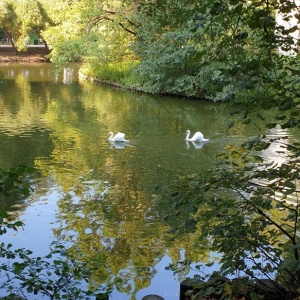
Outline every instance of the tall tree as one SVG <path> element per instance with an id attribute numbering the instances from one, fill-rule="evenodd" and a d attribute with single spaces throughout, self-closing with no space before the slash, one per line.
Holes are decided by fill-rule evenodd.
<path id="1" fill-rule="evenodd" d="M 0 2 L 0 22 L 1 30 L 2 28 L 4 34 L 10 41 L 13 46 L 14 46 L 14 36 L 15 38 L 17 31 L 18 33 L 18 28 L 15 21 L 17 17 L 14 9 L 12 1 L 8 0 L 5 0 Z"/>
<path id="2" fill-rule="evenodd" d="M 18 34 L 15 44 L 18 50 L 22 50 L 26 49 L 26 43 L 29 39 L 31 33 L 35 33 L 41 39 L 41 31 L 45 29 L 48 26 L 52 24 L 52 22 L 41 3 L 37 0 L 21 0 L 14 3 L 14 7 L 17 19 L 18 29 Z"/>
<path id="3" fill-rule="evenodd" d="M 269 90 L 279 85 L 285 84 L 278 78 L 278 73 L 284 68 L 283 59 L 278 53 L 278 47 L 291 47 L 293 43 L 287 33 L 293 31 L 295 27 L 288 30 L 276 23 L 275 14 L 280 12 L 286 19 L 290 19 L 289 13 L 293 10 L 297 10 L 297 5 L 292 1 L 239 1 L 233 0 L 221 1 L 165 1 L 144 2 L 138 11 L 139 22 L 138 37 L 135 49 L 140 57 L 141 63 L 138 70 L 142 80 L 140 88 L 146 91 L 155 93 L 160 92 L 179 94 L 191 96 L 204 96 L 218 100 L 223 100 L 235 98 L 241 99 L 240 95 L 248 100 L 254 96 L 248 96 L 249 91 L 272 98 L 274 93 Z M 296 52 L 298 47 L 294 47 Z"/>
<path id="4" fill-rule="evenodd" d="M 0 2 L 1 17 L 0 18 L 0 26 L 11 43 L 13 47 L 17 50 L 25 50 L 27 46 L 26 46 L 30 38 L 30 34 L 34 33 L 39 37 L 41 37 L 41 30 L 43 30 L 52 23 L 51 19 L 48 16 L 44 8 L 40 2 L 36 0 L 22 0 L 18 1 L 4 0 Z"/>
<path id="5" fill-rule="evenodd" d="M 78 1 L 57 1 L 52 9 L 52 13 L 56 15 L 57 26 L 45 30 L 43 34 L 51 46 L 52 51 L 51 55 L 52 61 L 61 65 L 69 61 L 74 61 L 78 60 L 85 61 L 100 61 L 107 62 L 113 60 L 119 60 L 130 53 L 128 46 L 135 34 L 135 24 L 133 20 L 132 5 L 128 5 L 121 1 L 111 1 L 95 0 L 91 1 L 83 0 Z"/>

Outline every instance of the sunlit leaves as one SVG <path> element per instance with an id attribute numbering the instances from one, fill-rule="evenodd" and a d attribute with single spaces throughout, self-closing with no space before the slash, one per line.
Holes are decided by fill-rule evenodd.
<path id="1" fill-rule="evenodd" d="M 139 88 L 152 93 L 167 93 L 182 94 L 190 96 L 203 96 L 217 100 L 240 102 L 250 105 L 262 104 L 266 108 L 272 107 L 275 102 L 286 105 L 289 93 L 298 90 L 295 83 L 296 77 L 292 78 L 286 73 L 286 67 L 293 65 L 299 65 L 295 58 L 279 56 L 277 51 L 283 41 L 275 38 L 276 12 L 280 11 L 287 14 L 296 7 L 291 3 L 279 5 L 262 1 L 253 1 L 245 3 L 230 1 L 220 2 L 202 1 L 198 3 L 190 2 L 183 7 L 177 8 L 182 11 L 179 16 L 174 6 L 170 8 L 169 1 L 155 2 L 151 5 L 142 3 L 138 16 L 142 19 L 142 25 L 137 32 L 140 38 L 135 45 L 135 49 L 141 58 L 141 64 L 138 71 L 143 83 Z M 183 56 L 184 50 L 191 48 Z M 167 38 L 172 36 L 172 42 Z M 288 30 L 294 31 L 296 27 Z M 292 107 L 294 102 L 290 102 Z"/>
<path id="2" fill-rule="evenodd" d="M 0 4 L 0 10 L 1 14 L 0 21 L 1 27 L 7 37 L 13 44 L 13 40 L 18 32 L 18 27 L 16 22 L 15 21 L 17 17 L 13 6 L 12 1 L 1 1 Z"/>
<path id="3" fill-rule="evenodd" d="M 56 21 L 56 25 L 49 27 L 43 31 L 43 35 L 49 44 L 52 50 L 51 55 L 51 60 L 55 63 L 60 66 L 64 65 L 67 61 L 84 61 L 104 65 L 109 62 L 115 61 L 126 60 L 131 54 L 130 48 L 128 47 L 134 38 L 135 24 L 134 15 L 133 15 L 135 4 L 130 1 L 124 5 L 122 1 L 113 1 L 109 2 L 100 0 L 96 1 L 91 1 L 81 0 L 68 3 L 64 1 L 55 1 L 54 7 L 48 6 L 50 14 Z"/>
<path id="4" fill-rule="evenodd" d="M 281 16 L 286 23 L 292 21 L 296 5 L 291 1 L 284 2 L 254 1 L 241 2 L 229 0 L 225 1 L 143 1 L 113 1 L 93 0 L 67 1 L 23 0 L 15 3 L 8 0 L 1 5 L 2 17 L 1 22 L 4 30 L 10 38 L 14 38 L 19 49 L 24 48 L 26 38 L 30 30 L 34 30 L 45 39 L 52 49 L 51 56 L 52 61 L 61 66 L 67 62 L 77 60 L 100 64 L 104 69 L 107 63 L 129 60 L 141 61 L 132 81 L 126 84 L 150 93 L 168 93 L 244 103 L 250 106 L 260 104 L 269 109 L 275 102 L 279 105 L 293 107 L 294 101 L 287 101 L 300 93 L 298 80 L 299 62 L 295 58 L 297 50 L 293 36 L 299 28 L 298 24 L 287 28 L 277 20 L 277 16 Z M 290 48 L 295 56 L 278 55 L 279 49 Z M 294 122 L 285 124 L 286 128 L 296 126 Z"/>
<path id="5" fill-rule="evenodd" d="M 70 256 L 68 260 L 63 255 L 66 250 L 65 247 L 57 243 L 53 243 L 51 251 L 46 257 L 34 257 L 30 250 L 22 249 L 13 250 L 11 245 L 7 245 L 1 244 L 1 249 L 0 254 L 2 258 L 9 260 L 19 258 L 11 264 L 1 264 L 0 269 L 6 272 L 8 279 L 2 283 L 2 288 L 7 290 L 11 294 L 22 295 L 26 292 L 30 294 L 46 296 L 50 299 L 64 299 L 67 297 L 71 297 L 75 299 L 90 299 L 90 295 L 94 295 L 103 290 L 101 287 L 92 291 L 82 286 L 82 283 L 90 277 L 90 270 L 87 266 L 87 263 L 81 263 L 77 262 Z M 89 264 L 93 263 L 90 259 Z"/>
<path id="6" fill-rule="evenodd" d="M 297 146 L 289 146 L 282 142 L 281 148 L 285 151 L 287 163 L 266 162 L 262 157 L 257 158 L 274 143 L 280 142 L 281 138 L 275 139 L 269 139 L 262 137 L 245 144 L 241 150 L 229 145 L 225 154 L 219 156 L 222 160 L 212 171 L 211 176 L 206 176 L 202 182 L 197 178 L 186 178 L 189 187 L 193 190 L 186 194 L 189 199 L 189 194 L 200 196 L 191 198 L 198 203 L 198 211 L 196 215 L 199 227 L 201 223 L 202 234 L 210 237 L 216 250 L 224 254 L 221 260 L 222 266 L 222 274 L 233 274 L 238 270 L 243 271 L 248 275 L 255 277 L 260 273 L 272 277 L 275 271 L 279 271 L 278 277 L 287 289 L 293 289 L 290 278 L 297 281 L 299 269 L 294 267 L 299 259 L 298 247 L 294 246 L 300 243 L 295 233 L 299 230 L 298 219 L 298 190 L 300 182 L 299 167 L 299 161 L 294 159 L 294 153 L 299 151 Z M 259 262 L 263 258 L 264 264 Z M 198 182 L 194 186 L 192 182 Z"/>
<path id="7" fill-rule="evenodd" d="M 20 51 L 26 49 L 29 39 L 29 35 L 33 33 L 40 37 L 41 37 L 41 30 L 45 29 L 51 22 L 51 21 L 42 5 L 41 5 L 40 1 L 34 0 L 23 0 L 17 1 L 3 0 L 0 4 L 0 8 L 2 17 L 0 17 L 0 24 L 6 36 L 10 41 L 15 48 Z"/>

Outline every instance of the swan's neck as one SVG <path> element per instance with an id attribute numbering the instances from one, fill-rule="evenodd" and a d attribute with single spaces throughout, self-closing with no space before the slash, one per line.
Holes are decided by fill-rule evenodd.
<path id="1" fill-rule="evenodd" d="M 111 140 L 113 137 L 113 132 L 108 133 L 110 134 L 109 139 Z"/>
<path id="2" fill-rule="evenodd" d="M 190 132 L 188 131 L 187 131 L 186 140 L 190 140 L 189 139 Z"/>

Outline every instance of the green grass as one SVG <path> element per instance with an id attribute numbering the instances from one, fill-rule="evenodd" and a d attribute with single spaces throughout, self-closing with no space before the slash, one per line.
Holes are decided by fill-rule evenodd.
<path id="1" fill-rule="evenodd" d="M 118 62 L 103 64 L 93 64 L 89 63 L 82 66 L 81 71 L 84 75 L 101 80 L 105 80 L 113 82 L 118 83 L 126 87 L 130 87 L 138 83 L 138 79 L 132 71 L 133 67 L 138 63 L 135 61 L 129 61 L 127 62 Z"/>

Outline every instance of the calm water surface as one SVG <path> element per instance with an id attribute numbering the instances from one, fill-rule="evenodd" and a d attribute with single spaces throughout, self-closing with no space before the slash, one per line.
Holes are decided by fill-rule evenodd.
<path id="1" fill-rule="evenodd" d="M 163 195 L 164 188 L 181 175 L 203 172 L 214 163 L 216 154 L 222 152 L 227 144 L 239 144 L 246 139 L 261 133 L 259 125 L 238 125 L 231 127 L 232 117 L 222 106 L 206 102 L 164 97 L 156 97 L 123 91 L 93 83 L 78 80 L 77 65 L 70 65 L 61 75 L 56 75 L 52 64 L 5 64 L 0 66 L 0 70 L 3 75 L 0 84 L 0 167 L 5 170 L 20 163 L 35 167 L 37 172 L 33 182 L 34 193 L 24 202 L 2 203 L 6 208 L 15 213 L 25 224 L 25 229 L 2 237 L 7 242 L 12 242 L 14 246 L 30 248 L 37 255 L 47 255 L 51 241 L 60 240 L 69 242 L 87 256 L 99 252 L 106 256 L 107 264 L 99 270 L 101 282 L 114 285 L 114 290 L 110 299 L 124 300 L 131 299 L 140 299 L 145 295 L 152 293 L 160 294 L 167 300 L 179 300 L 179 283 L 187 273 L 194 274 L 191 270 L 185 269 L 175 276 L 164 268 L 180 259 L 188 259 L 194 262 L 208 262 L 214 258 L 214 254 L 200 244 L 196 235 L 185 230 L 186 222 L 179 214 L 175 226 L 182 226 L 184 234 L 172 234 L 172 224 L 166 217 L 176 211 Z M 193 132 L 200 130 L 210 141 L 199 145 L 185 142 L 185 133 L 188 128 Z M 126 146 L 108 143 L 108 131 L 124 131 L 129 142 Z M 286 132 L 278 131 L 269 134 L 286 134 Z"/>

